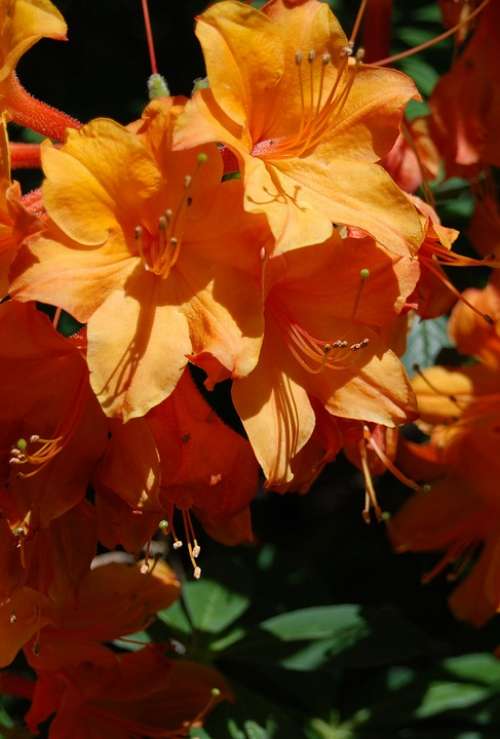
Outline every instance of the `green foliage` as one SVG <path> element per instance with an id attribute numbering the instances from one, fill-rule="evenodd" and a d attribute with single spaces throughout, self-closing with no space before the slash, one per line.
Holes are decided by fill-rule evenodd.
<path id="1" fill-rule="evenodd" d="M 441 350 L 452 345 L 448 335 L 446 317 L 442 316 L 437 318 L 424 320 L 417 317 L 414 318 L 407 340 L 407 348 L 402 360 L 407 370 L 410 374 L 414 374 L 414 369 L 415 365 L 424 368 L 432 366 Z"/>

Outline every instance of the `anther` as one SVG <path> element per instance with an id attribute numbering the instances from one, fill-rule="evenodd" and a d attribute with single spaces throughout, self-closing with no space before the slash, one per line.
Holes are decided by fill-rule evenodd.
<path id="1" fill-rule="evenodd" d="M 143 234 L 143 230 L 141 226 L 140 225 L 136 225 L 134 229 L 134 237 L 136 240 L 140 240 L 142 238 Z"/>
<path id="2" fill-rule="evenodd" d="M 31 444 L 32 443 L 36 443 L 40 440 L 40 436 L 38 435 L 31 435 L 29 440 Z"/>
<path id="3" fill-rule="evenodd" d="M 362 281 L 363 279 L 363 281 L 369 278 L 370 274 L 370 270 L 367 268 L 362 268 L 359 274 Z"/>
<path id="4" fill-rule="evenodd" d="M 191 196 L 188 196 L 186 200 L 186 204 L 189 208 L 192 204 L 193 200 Z"/>
<path id="5" fill-rule="evenodd" d="M 165 211 L 164 215 L 169 223 L 173 216 L 173 212 L 170 208 Z"/>
<path id="6" fill-rule="evenodd" d="M 9 618 L 9 623 L 13 625 L 14 624 L 17 622 L 17 617 L 15 613 L 13 612 L 12 612 Z"/>
<path id="7" fill-rule="evenodd" d="M 200 567 L 198 566 L 196 566 L 193 571 L 193 575 L 196 580 L 200 579 L 202 572 Z"/>
<path id="8" fill-rule="evenodd" d="M 331 56 L 328 52 L 323 54 L 321 60 L 323 65 L 325 66 L 331 63 Z"/>
<path id="9" fill-rule="evenodd" d="M 170 241 L 171 246 L 176 247 L 178 244 L 178 239 L 176 237 L 172 237 L 171 236 Z"/>
<path id="10" fill-rule="evenodd" d="M 24 452 L 27 449 L 28 443 L 25 438 L 22 438 L 18 439 L 15 446 L 20 452 Z"/>
<path id="11" fill-rule="evenodd" d="M 483 317 L 486 322 L 491 326 L 494 326 L 495 324 L 495 320 L 488 314 L 483 314 Z"/>
<path id="12" fill-rule="evenodd" d="M 301 51 L 297 51 L 295 54 L 295 62 L 298 66 L 299 65 L 302 63 L 303 59 L 303 54 Z"/>
<path id="13" fill-rule="evenodd" d="M 314 62 L 316 58 L 316 53 L 314 49 L 310 49 L 307 56 L 308 61 L 310 64 L 314 63 Z"/>
<path id="14" fill-rule="evenodd" d="M 350 57 L 352 55 L 353 51 L 353 47 L 354 45 L 352 41 L 349 41 L 347 45 L 342 48 L 342 52 L 344 56 Z"/>
<path id="15" fill-rule="evenodd" d="M 186 175 L 184 178 L 184 188 L 188 190 L 192 183 L 192 176 L 190 175 Z"/>
<path id="16" fill-rule="evenodd" d="M 164 519 L 163 519 L 159 522 L 158 527 L 162 533 L 166 534 L 168 532 L 169 526 L 168 520 Z"/>
<path id="17" fill-rule="evenodd" d="M 211 689 L 211 696 L 214 698 L 216 698 L 220 696 L 221 694 L 221 690 L 215 687 Z"/>
<path id="18" fill-rule="evenodd" d="M 182 548 L 183 544 L 184 543 L 180 540 L 176 540 L 173 544 L 173 548 L 176 550 Z"/>
<path id="19" fill-rule="evenodd" d="M 362 61 L 365 55 L 365 49 L 361 47 L 359 47 L 355 55 L 356 62 L 359 63 Z"/>
<path id="20" fill-rule="evenodd" d="M 14 456 L 9 459 L 9 464 L 14 465 L 21 465 L 25 463 L 25 459 L 18 457 Z"/>
<path id="21" fill-rule="evenodd" d="M 421 488 L 422 492 L 427 493 L 431 491 L 432 487 L 430 484 L 427 483 L 423 485 L 422 486 Z"/>
<path id="22" fill-rule="evenodd" d="M 265 247 L 262 247 L 260 251 L 260 260 L 263 261 L 266 259 L 267 253 Z"/>
<path id="23" fill-rule="evenodd" d="M 198 558 L 200 556 L 201 550 L 201 549 L 200 545 L 196 542 L 195 542 L 192 550 L 193 556 L 194 558 Z"/>
<path id="24" fill-rule="evenodd" d="M 208 154 L 204 152 L 200 152 L 197 156 L 197 161 L 199 165 L 203 165 L 203 164 L 207 163 L 208 159 Z"/>

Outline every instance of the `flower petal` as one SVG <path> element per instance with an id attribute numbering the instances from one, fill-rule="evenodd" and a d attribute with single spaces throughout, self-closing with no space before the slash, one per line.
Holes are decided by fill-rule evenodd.
<path id="1" fill-rule="evenodd" d="M 150 273 L 142 273 L 128 281 L 124 289 L 113 292 L 90 318 L 88 325 L 88 361 L 91 385 L 107 416 L 122 417 L 124 421 L 145 415 L 149 409 L 158 404 L 172 392 L 187 362 L 186 357 L 191 351 L 187 322 L 173 296 L 170 283 L 162 285 L 156 276 Z"/>

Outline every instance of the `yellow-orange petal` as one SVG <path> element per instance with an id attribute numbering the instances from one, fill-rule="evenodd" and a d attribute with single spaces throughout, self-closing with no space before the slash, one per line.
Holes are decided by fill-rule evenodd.
<path id="1" fill-rule="evenodd" d="M 256 456 L 270 485 L 287 483 L 294 477 L 290 467 L 291 461 L 307 442 L 313 432 L 315 424 L 315 415 L 306 391 L 293 378 L 288 370 L 288 355 L 280 336 L 279 331 L 272 321 L 266 323 L 266 335 L 258 365 L 250 375 L 234 382 L 232 391 L 234 403 L 242 421 Z"/>
<path id="2" fill-rule="evenodd" d="M 83 245 L 96 245 L 104 243 L 111 231 L 127 225 L 131 232 L 136 224 L 144 221 L 144 205 L 158 190 L 161 184 L 161 174 L 151 155 L 140 138 L 114 121 L 107 119 L 96 119 L 77 131 L 69 129 L 67 139 L 62 149 L 57 149 L 47 142 L 42 149 L 42 163 L 46 178 L 43 189 L 45 207 L 53 220 L 66 235 Z M 126 172 L 126 187 L 122 176 Z"/>
<path id="3" fill-rule="evenodd" d="M 88 324 L 88 361 L 91 385 L 106 415 L 113 417 L 122 417 L 124 421 L 144 415 L 172 392 L 181 376 L 191 349 L 187 322 L 178 305 L 171 285 L 168 281 L 163 284 L 155 274 L 143 272 L 127 281 L 124 289 L 114 291 L 91 317 Z"/>
<path id="4" fill-rule="evenodd" d="M 386 351 L 381 357 L 373 356 L 369 362 L 358 370 L 354 377 L 345 377 L 345 383 L 334 389 L 330 397 L 324 399 L 326 409 L 334 415 L 376 423 L 391 427 L 415 418 L 416 404 L 415 397 L 403 366 L 397 356 L 391 351 Z M 338 372 L 340 382 L 342 372 Z"/>
<path id="5" fill-rule="evenodd" d="M 238 125 L 252 125 L 252 117 L 258 117 L 260 107 L 267 105 L 267 97 L 277 85 L 283 72 L 283 51 L 280 33 L 269 19 L 261 12 L 250 6 L 230 0 L 225 0 L 213 5 L 199 17 L 196 32 L 203 49 L 210 85 L 219 106 Z"/>
<path id="6" fill-rule="evenodd" d="M 65 40 L 67 28 L 63 17 L 50 0 L 12 0 L 8 2 L 3 1 L 0 10 L 0 25 L 2 29 L 2 38 L 0 44 L 0 83 L 14 70 L 21 56 L 38 41 L 44 37 Z"/>
<path id="7" fill-rule="evenodd" d="M 323 164 L 312 158 L 301 159 L 283 159 L 269 162 L 268 166 L 276 182 L 270 190 L 267 182 L 263 180 L 267 193 L 258 181 L 259 172 L 252 173 L 252 190 L 247 197 L 245 209 L 265 213 L 277 242 L 276 253 L 325 240 L 331 233 L 331 227 L 324 237 L 311 240 L 314 229 L 325 231 L 327 222 L 356 227 L 366 231 L 391 253 L 403 255 L 416 252 L 423 238 L 422 227 L 417 212 L 391 178 L 379 165 L 358 161 L 346 161 L 336 160 L 330 165 Z"/>
<path id="8" fill-rule="evenodd" d="M 65 239 L 58 241 L 43 237 L 33 240 L 29 245 L 22 247 L 12 269 L 10 293 L 15 299 L 24 301 L 37 300 L 61 307 L 84 324 L 114 289 L 121 288 L 140 263 L 138 258 L 130 255 L 119 235 L 107 241 L 103 247 L 85 250 L 75 247 Z"/>

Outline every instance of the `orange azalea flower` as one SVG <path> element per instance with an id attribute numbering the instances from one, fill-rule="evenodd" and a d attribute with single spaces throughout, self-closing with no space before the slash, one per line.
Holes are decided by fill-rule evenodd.
<path id="1" fill-rule="evenodd" d="M 480 167 L 486 165 L 500 166 L 500 148 L 496 134 L 500 123 L 500 95 L 498 81 L 497 53 L 500 29 L 500 5 L 496 2 L 490 2 L 480 16 L 473 37 L 453 66 L 450 72 L 441 78 L 431 96 L 431 129 L 432 135 L 447 165 L 447 174 L 472 174 Z"/>
<path id="2" fill-rule="evenodd" d="M 106 442 L 106 423 L 98 404 L 90 391 L 86 364 L 77 349 L 54 330 L 47 318 L 32 305 L 11 302 L 0 305 L 0 334 L 2 338 L 0 353 L 1 390 L 0 417 L 2 488 L 0 507 L 12 530 L 23 536 L 34 530 L 48 526 L 51 521 L 69 510 L 84 498 L 93 468 L 104 451 Z"/>
<path id="3" fill-rule="evenodd" d="M 2 573 L 0 589 L 0 666 L 8 665 L 14 658 L 19 650 L 34 636 L 34 648 L 38 648 L 41 628 L 54 620 L 54 603 L 61 599 L 70 600 L 75 597 L 82 579 L 87 573 L 97 545 L 95 520 L 91 506 L 84 502 L 52 521 L 48 528 L 30 532 L 25 536 L 12 534 L 6 524 L 2 529 Z"/>
<path id="4" fill-rule="evenodd" d="M 127 420 L 143 415 L 170 394 L 179 380 L 190 354 L 209 350 L 230 372 L 244 375 L 255 366 L 261 341 L 260 250 L 268 236 L 264 220 L 243 214 L 239 182 L 221 183 L 222 165 L 216 146 L 189 152 L 172 152 L 166 147 L 155 152 L 159 128 L 167 145 L 172 118 L 168 100 L 147 125 L 145 133 L 138 135 L 109 120 L 96 120 L 77 132 L 69 132 L 67 143 L 60 149 L 44 144 L 43 161 L 47 178 L 43 187 L 45 206 L 54 223 L 46 236 L 31 244 L 17 264 L 18 277 L 11 292 L 18 300 L 37 299 L 62 307 L 82 322 L 87 322 L 88 358 L 91 384 L 106 414 Z"/>
<path id="5" fill-rule="evenodd" d="M 469 289 L 464 292 L 464 297 L 478 312 L 469 311 L 465 304 L 457 306 L 450 319 L 449 329 L 461 353 L 475 356 L 485 365 L 497 370 L 500 369 L 500 272 L 494 271 L 488 285 L 483 290 Z M 480 320 L 477 312 L 487 314 L 491 319 L 489 323 Z"/>
<path id="6" fill-rule="evenodd" d="M 7 111 L 10 118 L 20 125 L 29 127 L 44 135 L 62 140 L 67 127 L 78 127 L 80 123 L 70 116 L 32 97 L 21 85 L 14 70 L 22 55 L 42 38 L 66 39 L 66 23 L 56 7 L 48 0 L 0 0 L 0 110 Z"/>
<path id="7" fill-rule="evenodd" d="M 370 239 L 342 239 L 336 234 L 330 240 L 312 249 L 298 250 L 269 260 L 267 267 L 265 340 L 257 367 L 248 377 L 236 380 L 233 385 L 233 398 L 257 457 L 271 486 L 288 484 L 292 478 L 290 463 L 312 435 L 315 425 L 315 415 L 309 396 L 315 398 L 333 415 L 391 426 L 406 421 L 414 412 L 413 395 L 401 364 L 391 349 L 391 329 L 408 296 L 413 290 L 419 275 L 418 262 L 410 257 L 392 257 Z"/>
<path id="8" fill-rule="evenodd" d="M 388 175 L 375 163 L 390 150 L 398 134 L 401 114 L 408 99 L 418 96 L 411 80 L 398 71 L 367 68 L 350 57 L 351 46 L 327 4 L 314 0 L 291 5 L 283 0 L 271 0 L 261 11 L 231 0 L 214 4 L 199 17 L 196 32 L 203 48 L 210 87 L 197 91 L 176 125 L 175 142 L 179 149 L 215 141 L 230 147 L 239 159 L 245 187 L 245 210 L 266 215 L 277 244 L 278 252 L 322 242 L 332 234 L 332 222 L 359 227 L 399 254 L 417 248 L 422 238 L 417 216 Z"/>
<path id="9" fill-rule="evenodd" d="M 42 225 L 39 219 L 27 210 L 21 199 L 21 191 L 18 183 L 11 181 L 9 145 L 6 127 L 5 116 L 1 116 L 0 121 L 0 297 L 4 298 L 8 291 L 10 266 L 21 244 L 26 237 L 35 233 L 41 229 Z"/>
<path id="10" fill-rule="evenodd" d="M 0 101 L 8 95 L 8 87 L 17 64 L 24 53 L 42 38 L 65 39 L 67 28 L 64 19 L 55 6 L 48 0 L 1 0 L 0 7 L 0 27 L 2 31 L 0 39 Z"/>
<path id="11" fill-rule="evenodd" d="M 415 192 L 422 184 L 435 179 L 438 173 L 440 157 L 435 145 L 430 136 L 427 117 L 419 117 L 405 124 L 402 132 L 396 140 L 392 148 L 383 159 L 381 163 L 398 185 L 404 190 L 411 193 Z"/>
<path id="12" fill-rule="evenodd" d="M 222 676 L 214 669 L 191 662 L 170 660 L 162 652 L 161 647 L 151 646 L 136 652 L 118 656 L 113 664 L 104 666 L 87 663 L 59 672 L 41 672 L 36 686 L 32 705 L 26 717 L 29 728 L 35 733 L 38 725 L 55 713 L 49 732 L 50 739 L 88 739 L 92 736 L 110 739 L 134 739 L 138 737 L 185 737 L 193 725 L 200 725 L 205 715 L 221 700 L 231 700 L 232 696 Z"/>
<path id="13" fill-rule="evenodd" d="M 168 512 L 167 516 L 175 547 L 180 544 L 175 532 L 174 509 L 181 511 L 186 543 L 196 576 L 201 573 L 196 561 L 199 548 L 190 517 L 190 510 L 198 518 L 208 533 L 222 543 L 233 544 L 252 540 L 249 504 L 257 492 L 258 480 L 258 466 L 248 442 L 223 423 L 198 392 L 187 370 L 173 394 L 148 414 L 147 419 L 156 440 L 162 467 L 162 501 Z"/>
<path id="14" fill-rule="evenodd" d="M 485 257 L 492 257 L 497 260 L 500 260 L 500 205 L 494 189 L 487 187 L 486 193 L 479 193 L 473 216 L 469 226 L 468 235 L 473 245 L 477 252 Z"/>
<path id="15" fill-rule="evenodd" d="M 0 603 L 0 668 L 8 666 L 14 660 L 20 649 L 32 638 L 39 634 L 41 629 L 51 621 L 51 615 L 50 602 L 45 595 L 27 586 L 23 586 L 15 591 L 11 597 Z"/>
<path id="16" fill-rule="evenodd" d="M 47 528 L 25 532 L 23 530 L 12 532 L 6 521 L 1 521 L 2 537 L 1 541 L 3 570 L 0 585 L 0 601 L 8 600 L 19 586 L 27 585 L 55 600 L 62 594 L 75 593 L 81 578 L 88 570 L 95 553 L 97 542 L 95 517 L 91 505 L 84 501 L 77 506 L 51 522 Z"/>
<path id="17" fill-rule="evenodd" d="M 26 657 L 35 670 L 57 670 L 84 662 L 91 662 L 95 664 L 113 664 L 116 660 L 116 654 L 105 647 L 102 643 L 140 630 L 146 627 L 156 612 L 170 606 L 179 597 L 180 585 L 174 574 L 164 562 L 159 561 L 146 572 L 143 566 L 113 563 L 96 567 L 81 579 L 76 596 L 70 593 L 51 607 L 51 623 L 40 630 L 34 642 L 25 648 Z"/>
<path id="18" fill-rule="evenodd" d="M 497 480 L 500 473 L 498 462 L 498 430 L 500 426 L 500 397 L 499 388 L 500 342 L 498 336 L 500 321 L 499 292 L 490 284 L 480 295 L 470 296 L 471 300 L 485 309 L 497 320 L 494 326 L 489 326 L 463 304 L 458 305 L 453 312 L 450 329 L 461 351 L 467 350 L 485 360 L 483 364 L 453 369 L 434 367 L 417 377 L 413 383 L 417 396 L 423 427 L 431 436 L 431 443 L 421 446 L 407 444 L 399 462 L 408 472 L 433 483 L 430 492 L 416 494 L 390 522 L 390 534 L 395 545 L 400 551 L 446 549 L 446 554 L 427 577 L 426 581 L 453 562 L 456 570 L 452 577 L 459 577 L 482 542 L 484 547 L 478 561 L 451 597 L 451 606 L 458 616 L 479 625 L 492 616 L 500 607 L 500 529 L 497 522 L 500 509 Z"/>

